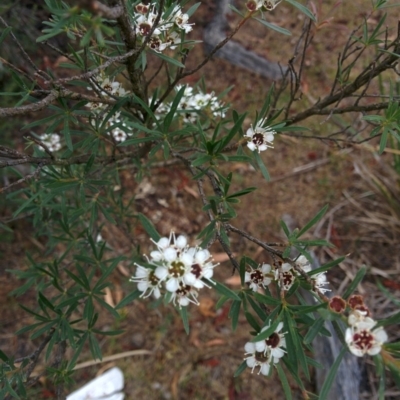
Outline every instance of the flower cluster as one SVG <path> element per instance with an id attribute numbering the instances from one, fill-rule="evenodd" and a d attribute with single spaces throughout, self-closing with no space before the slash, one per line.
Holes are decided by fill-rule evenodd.
<path id="1" fill-rule="evenodd" d="M 252 125 L 246 132 L 247 146 L 251 151 L 257 150 L 259 153 L 273 147 L 274 136 L 276 132 L 268 126 L 264 127 L 263 126 L 265 123 L 265 119 L 262 119 L 257 122 L 257 123 L 254 129 Z"/>
<path id="2" fill-rule="evenodd" d="M 249 0 L 246 2 L 246 6 L 249 11 L 253 12 L 261 9 L 263 11 L 273 11 L 282 0 Z"/>
<path id="3" fill-rule="evenodd" d="M 187 33 L 192 30 L 192 24 L 188 24 L 189 14 L 183 13 L 180 5 L 176 5 L 172 10 L 166 10 L 161 17 L 156 27 L 154 27 L 157 17 L 157 13 L 154 1 L 153 4 L 147 5 L 141 3 L 135 6 L 135 11 L 133 16 L 136 34 L 143 40 L 153 29 L 148 45 L 151 49 L 157 52 L 161 52 L 168 48 L 174 50 L 181 41 L 181 32 Z"/>
<path id="4" fill-rule="evenodd" d="M 271 365 L 276 365 L 283 356 L 284 356 L 285 352 L 281 347 L 286 347 L 286 342 L 284 337 L 284 333 L 280 333 L 283 326 L 283 322 L 280 322 L 273 333 L 265 340 L 254 342 L 247 342 L 245 345 L 245 355 L 249 355 L 245 359 L 248 367 L 252 368 L 252 373 L 256 367 L 260 367 L 258 374 L 269 375 Z M 260 331 L 262 332 L 266 331 L 270 326 L 266 326 Z"/>
<path id="5" fill-rule="evenodd" d="M 198 89 L 196 94 L 191 86 L 186 86 L 182 97 L 179 102 L 177 110 L 182 116 L 183 122 L 188 123 L 196 123 L 201 110 L 214 118 L 217 117 L 224 118 L 227 110 L 214 94 L 214 92 L 205 94 Z M 165 105 L 163 104 L 159 107 L 157 111 L 159 115 L 163 115 L 169 112 L 172 105 L 171 103 Z M 182 86 L 178 84 L 175 89 L 177 91 L 181 90 Z"/>
<path id="6" fill-rule="evenodd" d="M 94 84 L 100 94 L 106 99 L 123 97 L 130 93 L 124 89 L 119 82 L 110 80 L 108 77 L 104 78 L 99 76 L 94 79 Z M 121 112 L 117 111 L 107 122 L 108 133 L 112 136 L 116 142 L 122 142 L 126 140 L 130 132 L 130 130 L 121 118 Z M 99 102 L 89 102 L 87 105 L 91 110 L 95 117 L 100 119 L 101 123 L 105 118 L 107 113 L 105 112 L 108 106 L 107 104 Z M 91 121 L 92 125 L 95 125 L 95 121 Z M 88 90 L 92 90 L 90 87 Z"/>
<path id="7" fill-rule="evenodd" d="M 251 271 L 245 273 L 245 282 L 249 284 L 250 288 L 256 292 L 259 288 L 268 286 L 274 279 L 285 291 L 289 290 L 299 275 L 299 272 L 295 270 L 291 264 L 287 263 L 284 263 L 271 272 L 272 268 L 269 264 L 264 264 L 260 267 L 256 269 L 251 268 Z M 314 289 L 316 288 L 323 293 L 330 290 L 324 287 L 324 286 L 328 284 L 325 273 L 320 273 L 311 277 Z M 297 266 L 307 273 L 312 269 L 309 262 L 305 256 L 301 255 L 295 261 Z"/>
<path id="8" fill-rule="evenodd" d="M 43 144 L 46 145 L 50 152 L 54 152 L 60 150 L 62 146 L 61 143 L 60 136 L 57 134 L 44 134 L 39 137 Z"/>
<path id="9" fill-rule="evenodd" d="M 210 281 L 213 275 L 213 269 L 219 264 L 213 264 L 211 255 L 208 250 L 198 247 L 188 247 L 186 237 L 182 235 L 177 237 L 172 231 L 169 238 L 163 237 L 157 242 L 153 242 L 157 245 L 157 250 L 151 252 L 147 262 L 153 267 L 149 268 L 136 264 L 137 268 L 136 273 L 130 280 L 138 284 L 138 290 L 142 292 L 141 297 L 147 297 L 152 295 L 156 298 L 160 298 L 163 289 L 167 290 L 164 293 L 174 305 L 178 304 L 179 307 L 186 306 L 191 302 L 198 305 L 198 290 L 208 286 L 205 280 Z"/>
<path id="10" fill-rule="evenodd" d="M 375 328 L 377 322 L 370 317 L 370 313 L 368 308 L 363 301 L 362 296 L 354 295 L 348 299 L 348 304 L 352 310 L 348 317 L 348 322 L 349 326 L 346 330 L 345 339 L 351 353 L 359 357 L 366 355 L 377 355 L 381 350 L 382 346 L 388 339 L 387 334 L 383 327 L 379 327 Z"/>

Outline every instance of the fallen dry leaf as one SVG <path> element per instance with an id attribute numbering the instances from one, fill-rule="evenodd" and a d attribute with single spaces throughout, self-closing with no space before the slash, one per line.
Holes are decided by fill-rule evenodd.
<path id="1" fill-rule="evenodd" d="M 224 282 L 225 283 L 232 286 L 241 286 L 241 281 L 239 276 L 238 275 L 234 275 L 229 278 L 225 279 Z"/>
<path id="2" fill-rule="evenodd" d="M 198 308 L 201 314 L 205 317 L 214 317 L 217 315 L 216 314 L 214 310 L 214 302 L 211 298 L 205 297 L 204 299 L 203 297 Z"/>
<path id="3" fill-rule="evenodd" d="M 115 307 L 114 301 L 112 295 L 112 293 L 109 287 L 106 287 L 105 290 L 104 301 L 112 307 Z"/>

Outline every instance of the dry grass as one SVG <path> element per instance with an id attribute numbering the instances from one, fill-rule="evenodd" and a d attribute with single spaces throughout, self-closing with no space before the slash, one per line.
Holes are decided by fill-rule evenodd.
<path id="1" fill-rule="evenodd" d="M 274 150 L 266 152 L 265 161 L 273 179 L 268 183 L 257 173 L 240 165 L 234 166 L 238 174 L 234 183 L 238 187 L 258 186 L 259 190 L 243 199 L 239 211 L 240 217 L 234 222 L 239 227 L 267 241 L 282 240 L 278 220 L 285 214 L 291 215 L 300 226 L 325 204 L 330 204 L 330 210 L 316 230 L 316 235 L 326 238 L 336 245 L 335 250 L 320 250 L 318 255 L 322 263 L 340 255 L 350 255 L 336 270 L 329 273 L 332 290 L 341 294 L 362 265 L 368 265 L 368 277 L 358 288 L 377 319 L 392 315 L 398 308 L 387 293 L 398 299 L 400 292 L 399 233 L 400 229 L 399 178 L 391 169 L 391 155 L 379 156 L 365 148 L 357 148 L 344 152 L 321 142 L 281 136 L 277 139 Z M 285 399 L 276 375 L 269 381 L 248 371 L 235 380 L 232 375 L 243 358 L 243 346 L 250 336 L 248 324 L 241 319 L 236 333 L 231 331 L 227 307 L 214 311 L 216 294 L 207 291 L 199 298 L 207 307 L 191 307 L 191 334 L 186 336 L 179 317 L 171 308 L 163 307 L 153 309 L 151 301 L 137 302 L 125 308 L 120 320 L 114 323 L 113 329 L 123 328 L 125 333 L 114 340 L 101 342 L 104 357 L 134 350 L 147 349 L 151 354 L 133 356 L 106 363 L 121 367 L 125 373 L 127 398 L 158 399 Z M 129 185 L 128 197 L 141 191 L 142 195 L 135 208 L 149 216 L 163 235 L 171 230 L 187 233 L 193 240 L 206 222 L 206 217 L 200 212 L 195 185 L 181 168 L 173 168 L 169 171 L 160 170 L 139 186 L 132 182 L 128 170 L 122 180 Z M 338 7 L 330 24 L 316 33 L 316 42 L 309 50 L 307 67 L 303 83 L 304 97 L 295 108 L 303 107 L 329 90 L 329 79 L 333 76 L 337 50 L 363 14 L 364 0 L 358 0 Z M 211 90 L 221 91 L 230 85 L 236 85 L 227 98 L 239 111 L 247 110 L 252 119 L 271 83 L 217 58 L 186 82 L 193 83 L 203 75 Z M 293 38 L 287 39 L 251 21 L 237 37 L 243 44 L 274 61 L 285 61 L 291 56 L 295 38 L 300 31 L 302 22 L 296 11 L 284 3 L 271 14 L 272 21 L 293 31 Z M 24 222 L 14 223 L 15 235 L 0 244 L 3 258 L 0 280 L 0 295 L 4 298 L 19 283 L 5 269 L 24 269 L 27 264 L 24 254 L 28 250 L 39 256 L 44 244 L 30 240 L 26 233 L 30 227 Z M 24 337 L 16 338 L 12 333 L 30 320 L 21 312 L 14 297 L 7 297 L 0 307 L 2 315 L 0 344 L 17 357 L 29 353 L 35 346 Z M 131 245 L 125 231 L 114 226 L 105 225 L 102 234 L 115 253 L 129 254 Z M 133 272 L 132 266 L 125 263 L 113 277 L 112 299 L 133 289 L 122 272 Z M 255 257 L 259 262 L 270 261 L 267 256 L 248 243 L 233 237 L 232 247 L 238 256 L 245 254 Z M 203 27 L 211 15 L 214 2 L 204 1 L 195 20 L 197 27 Z M 101 367 L 93 366 L 79 371 L 76 377 L 79 384 L 91 379 Z M 232 269 L 228 263 L 221 263 L 216 276 L 223 281 L 231 277 Z M 314 120 L 310 125 L 314 130 L 328 132 L 334 128 L 334 124 Z M 39 398 L 51 398 L 51 383 L 42 380 Z M 28 306 L 36 303 L 33 294 L 29 293 L 17 300 Z M 327 15 L 335 1 L 323 1 L 322 15 Z M 191 60 L 199 60 L 203 55 L 199 45 L 191 54 Z M 376 383 L 371 368 L 367 368 L 372 394 Z M 103 328 L 111 326 L 112 319 L 103 314 L 101 323 Z M 146 241 L 146 235 L 140 231 L 130 232 L 137 240 Z M 398 329 L 388 329 L 391 340 L 399 339 Z M 387 399 L 396 398 L 395 389 L 389 386 Z M 392 22 L 396 18 L 396 9 L 390 9 Z M 201 30 L 193 32 L 194 38 L 201 39 Z M 299 172 L 295 169 L 305 165 L 311 168 Z M 302 397 L 293 384 L 297 399 Z M 81 361 L 91 358 L 87 352 Z M 236 17 L 232 15 L 231 24 L 235 25 Z M 384 290 L 377 288 L 378 280 Z"/>

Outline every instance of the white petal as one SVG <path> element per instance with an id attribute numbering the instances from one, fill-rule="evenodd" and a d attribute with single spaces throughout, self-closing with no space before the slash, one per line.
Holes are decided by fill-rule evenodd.
<path id="1" fill-rule="evenodd" d="M 255 342 L 255 347 L 257 352 L 264 352 L 267 346 L 265 342 L 266 341 L 258 341 L 260 342 Z"/>
<path id="2" fill-rule="evenodd" d="M 251 276 L 249 272 L 245 272 L 245 282 L 250 282 L 251 280 Z"/>
<path id="3" fill-rule="evenodd" d="M 352 343 L 353 339 L 353 334 L 351 329 L 349 328 L 347 328 L 345 334 L 345 340 L 347 344 L 348 344 Z"/>
<path id="4" fill-rule="evenodd" d="M 138 278 L 144 278 L 148 276 L 149 271 L 148 269 L 143 267 L 139 265 L 137 265 L 137 268 L 135 273 L 135 277 Z"/>
<path id="5" fill-rule="evenodd" d="M 200 250 L 196 253 L 195 258 L 195 260 L 199 263 L 204 263 L 209 257 L 209 252 L 205 250 Z"/>
<path id="6" fill-rule="evenodd" d="M 162 249 L 164 249 L 168 247 L 170 243 L 170 240 L 168 238 L 164 237 L 163 237 L 157 242 L 157 246 L 161 248 Z"/>
<path id="7" fill-rule="evenodd" d="M 267 376 L 268 376 L 270 369 L 270 364 L 268 363 L 263 363 L 261 366 L 260 371 L 262 375 Z"/>
<path id="8" fill-rule="evenodd" d="M 192 265 L 193 263 L 193 256 L 189 253 L 185 252 L 180 256 L 180 260 L 188 267 Z"/>
<path id="9" fill-rule="evenodd" d="M 154 260 L 152 261 L 161 261 L 163 258 L 163 254 L 159 251 L 153 251 L 150 253 L 150 257 Z"/>
<path id="10" fill-rule="evenodd" d="M 271 133 L 269 133 L 265 135 L 265 140 L 269 142 L 273 142 L 274 140 L 274 135 Z"/>
<path id="11" fill-rule="evenodd" d="M 204 269 L 203 270 L 202 277 L 203 275 L 203 277 L 208 279 L 212 278 L 213 274 L 213 268 L 206 268 Z"/>
<path id="12" fill-rule="evenodd" d="M 263 264 L 261 268 L 261 271 L 265 274 L 269 273 L 271 270 L 271 265 L 267 264 Z"/>
<path id="13" fill-rule="evenodd" d="M 187 240 L 185 236 L 181 235 L 179 236 L 178 237 L 175 242 L 175 245 L 179 248 L 183 249 L 187 244 Z"/>
<path id="14" fill-rule="evenodd" d="M 363 357 L 364 354 L 362 350 L 361 351 L 358 347 L 350 346 L 349 347 L 350 352 L 358 357 Z"/>
<path id="15" fill-rule="evenodd" d="M 154 272 L 155 275 L 158 279 L 163 280 L 168 276 L 168 269 L 164 267 L 157 267 L 155 271 Z"/>
<path id="16" fill-rule="evenodd" d="M 252 342 L 247 342 L 244 347 L 246 353 L 254 353 L 256 351 L 255 344 Z"/>
<path id="17" fill-rule="evenodd" d="M 267 150 L 268 146 L 264 144 L 260 145 L 258 147 L 259 152 L 262 151 L 263 151 Z"/>
<path id="18" fill-rule="evenodd" d="M 248 142 L 247 145 L 248 148 L 253 151 L 256 150 L 256 145 L 252 142 Z"/>
<path id="19" fill-rule="evenodd" d="M 181 297 L 178 302 L 180 306 L 188 306 L 190 301 L 189 300 L 186 296 L 182 297 Z"/>
<path id="20" fill-rule="evenodd" d="M 367 353 L 372 356 L 378 354 L 381 350 L 381 345 L 377 344 L 379 345 L 375 345 L 368 350 Z"/>
<path id="21" fill-rule="evenodd" d="M 283 322 L 279 322 L 279 325 L 278 323 L 276 330 L 275 328 L 275 332 L 280 332 L 283 327 Z"/>
<path id="22" fill-rule="evenodd" d="M 374 337 L 375 335 L 375 340 L 379 342 L 380 343 L 384 343 L 388 340 L 388 336 L 384 328 L 380 327 L 373 331 Z"/>
<path id="23" fill-rule="evenodd" d="M 164 253 L 164 257 L 166 261 L 171 262 L 175 261 L 177 258 L 177 254 L 176 250 L 170 247 L 166 249 L 165 249 Z"/>
<path id="24" fill-rule="evenodd" d="M 172 292 L 176 292 L 176 291 L 179 287 L 179 280 L 176 278 L 170 278 L 166 283 L 166 285 L 165 286 L 168 291 Z"/>
<path id="25" fill-rule="evenodd" d="M 137 286 L 139 291 L 144 292 L 149 288 L 149 283 L 146 281 L 141 281 L 140 283 L 139 281 Z"/>
<path id="26" fill-rule="evenodd" d="M 197 280 L 196 276 L 190 272 L 189 273 L 185 273 L 183 277 L 183 281 L 188 285 L 193 286 L 194 284 Z"/>
<path id="27" fill-rule="evenodd" d="M 256 357 L 251 357 L 246 359 L 246 363 L 248 367 L 253 368 L 257 365 L 258 365 L 258 363 L 255 358 Z"/>
<path id="28" fill-rule="evenodd" d="M 271 355 L 272 353 L 273 357 L 278 358 L 282 358 L 284 356 L 285 352 L 280 348 L 275 348 L 271 350 Z"/>

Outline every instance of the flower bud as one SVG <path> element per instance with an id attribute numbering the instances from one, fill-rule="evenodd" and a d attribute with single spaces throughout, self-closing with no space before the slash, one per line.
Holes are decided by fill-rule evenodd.
<path id="1" fill-rule="evenodd" d="M 330 310 L 336 313 L 342 313 L 345 311 L 346 307 L 346 302 L 342 297 L 338 296 L 335 296 L 331 298 L 328 305 Z"/>

